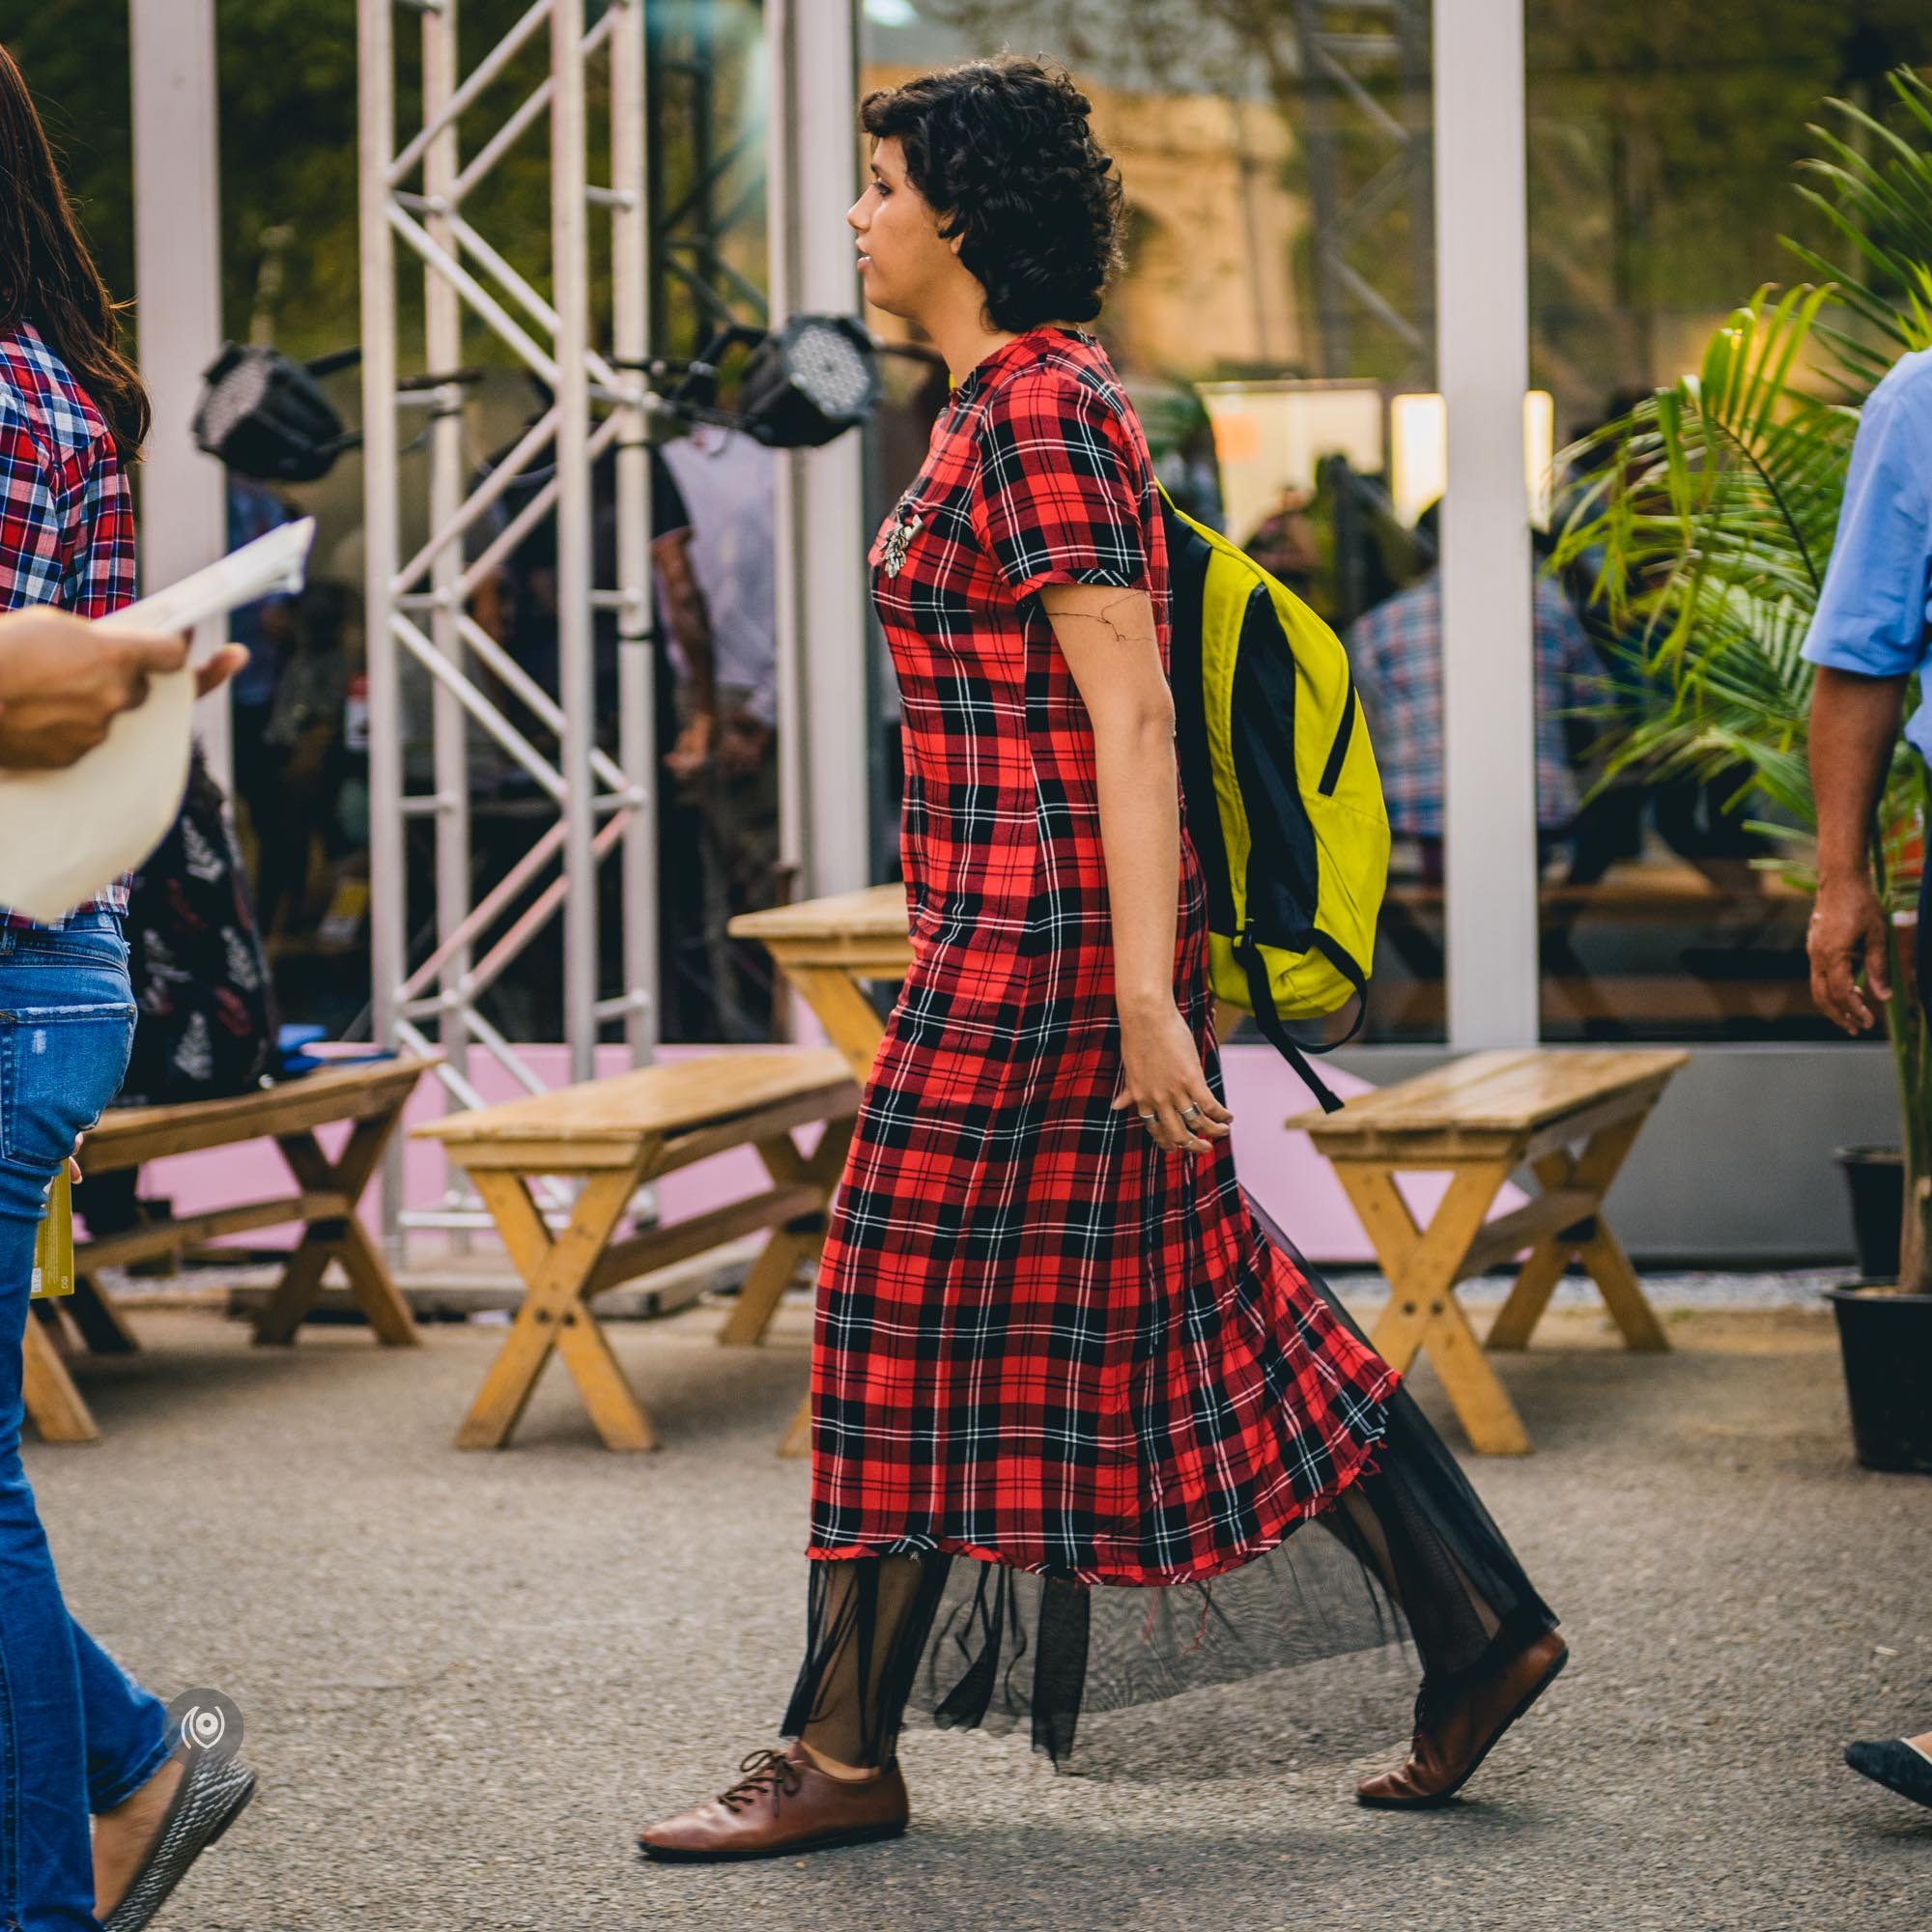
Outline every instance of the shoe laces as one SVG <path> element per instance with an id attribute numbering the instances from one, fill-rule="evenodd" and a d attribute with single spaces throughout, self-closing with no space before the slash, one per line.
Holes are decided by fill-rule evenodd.
<path id="1" fill-rule="evenodd" d="M 741 1780 L 722 1795 L 719 1802 L 734 1813 L 753 1803 L 769 1790 L 778 1797 L 795 1795 L 803 1781 L 801 1770 L 783 1750 L 768 1748 L 750 1753 L 741 1761 Z"/>
<path id="2" fill-rule="evenodd" d="M 1439 1684 L 1425 1678 L 1415 1696 L 1412 1728 L 1417 1741 L 1432 1732 L 1442 1716 L 1451 1699 Z"/>

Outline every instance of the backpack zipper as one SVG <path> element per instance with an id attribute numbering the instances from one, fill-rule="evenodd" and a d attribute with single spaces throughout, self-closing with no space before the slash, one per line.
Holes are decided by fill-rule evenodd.
<path id="1" fill-rule="evenodd" d="M 1337 786 L 1345 759 L 1353 736 L 1358 704 L 1356 688 L 1351 677 L 1348 687 L 1343 719 L 1337 730 L 1318 789 L 1319 795 L 1332 796 Z"/>

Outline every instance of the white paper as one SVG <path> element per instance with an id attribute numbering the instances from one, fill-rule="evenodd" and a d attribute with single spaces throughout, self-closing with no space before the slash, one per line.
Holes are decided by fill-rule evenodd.
<path id="1" fill-rule="evenodd" d="M 188 767 L 195 673 L 187 669 L 151 679 L 148 700 L 112 721 L 105 741 L 71 766 L 58 771 L 0 771 L 0 905 L 48 922 L 86 902 L 120 875 L 138 867 L 165 836 L 179 810 Z M 98 621 L 104 630 L 166 634 L 185 632 L 270 594 L 299 590 L 315 526 L 313 518 L 281 526 L 172 586 Z"/>

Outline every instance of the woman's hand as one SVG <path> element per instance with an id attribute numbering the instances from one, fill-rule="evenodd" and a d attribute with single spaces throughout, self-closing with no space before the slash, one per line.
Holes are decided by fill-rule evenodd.
<path id="1" fill-rule="evenodd" d="M 22 769 L 56 769 L 71 765 L 105 740 L 114 717 L 146 701 L 150 677 L 179 670 L 188 658 L 188 639 L 184 637 L 109 632 L 59 611 L 35 609 L 0 617 L 0 766 Z M 196 668 L 196 696 L 207 696 L 249 661 L 245 648 L 228 643 Z"/>
<path id="2" fill-rule="evenodd" d="M 1211 1142 L 1228 1138 L 1234 1118 L 1209 1090 L 1192 1032 L 1171 999 L 1141 1013 L 1121 1014 L 1123 1090 L 1113 1103 L 1115 1111 L 1131 1105 L 1157 1145 L 1168 1151 L 1207 1151 Z"/>

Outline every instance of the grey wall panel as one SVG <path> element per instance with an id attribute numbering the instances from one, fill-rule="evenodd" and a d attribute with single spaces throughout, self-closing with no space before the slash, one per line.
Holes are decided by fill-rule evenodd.
<path id="1" fill-rule="evenodd" d="M 1615 1229 L 1639 1266 L 1789 1266 L 1851 1261 L 1853 1252 L 1848 1203 L 1832 1151 L 1849 1143 L 1898 1144 L 1899 1124 L 1890 1056 L 1885 1046 L 1847 1043 L 1842 1046 L 1697 1046 L 1647 1124 L 1606 1203 Z M 1383 1086 L 1435 1067 L 1452 1057 L 1442 1048 L 1367 1047 L 1338 1054 L 1335 1063 L 1365 1079 Z"/>

